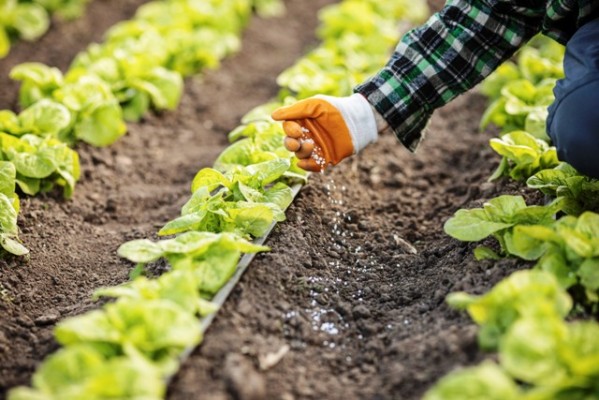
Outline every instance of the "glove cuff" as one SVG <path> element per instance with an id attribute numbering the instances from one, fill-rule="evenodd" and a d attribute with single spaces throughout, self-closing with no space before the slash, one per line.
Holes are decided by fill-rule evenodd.
<path id="1" fill-rule="evenodd" d="M 314 97 L 320 98 L 328 102 L 339 110 L 348 128 L 352 141 L 355 153 L 357 153 L 367 146 L 368 144 L 376 141 L 378 136 L 377 126 L 374 113 L 370 104 L 362 94 L 354 94 L 348 97 L 336 97 L 320 95 Z"/>

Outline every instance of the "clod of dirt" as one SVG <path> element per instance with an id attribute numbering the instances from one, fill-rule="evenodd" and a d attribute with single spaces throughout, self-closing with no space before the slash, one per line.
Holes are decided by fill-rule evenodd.
<path id="1" fill-rule="evenodd" d="M 224 369 L 224 375 L 226 383 L 228 389 L 235 398 L 241 400 L 259 400 L 266 398 L 266 384 L 263 376 L 256 371 L 252 362 L 242 355 L 235 353 L 230 353 L 226 359 Z"/>

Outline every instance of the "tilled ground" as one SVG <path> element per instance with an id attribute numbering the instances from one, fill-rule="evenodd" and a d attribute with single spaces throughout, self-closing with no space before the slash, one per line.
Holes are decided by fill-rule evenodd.
<path id="1" fill-rule="evenodd" d="M 450 291 L 484 292 L 509 273 L 524 266 L 512 260 L 497 262 L 476 262 L 472 256 L 473 246 L 449 238 L 442 231 L 443 222 L 459 208 L 480 206 L 483 201 L 504 193 L 519 194 L 519 185 L 486 182 L 499 160 L 486 143 L 492 135 L 478 133 L 477 126 L 485 101 L 479 94 L 468 94 L 436 113 L 429 127 L 427 140 L 415 155 L 410 154 L 392 137 L 383 137 L 359 156 L 322 175 L 313 175 L 287 213 L 289 221 L 279 224 L 267 243 L 273 250 L 256 258 L 209 330 L 203 344 L 186 363 L 171 388 L 170 399 L 373 399 L 418 399 L 430 385 L 452 369 L 478 362 L 486 356 L 477 349 L 475 327 L 465 315 L 451 310 L 443 301 Z M 273 355 L 283 355 L 277 364 L 272 365 Z"/>
<path id="2" fill-rule="evenodd" d="M 360 155 L 321 175 L 313 175 L 288 212 L 288 221 L 279 224 L 268 240 L 273 252 L 257 256 L 208 332 L 203 345 L 194 352 L 170 386 L 169 399 L 418 399 L 438 378 L 454 368 L 477 362 L 486 356 L 476 348 L 475 328 L 465 316 L 449 309 L 444 302 L 445 294 L 458 289 L 480 294 L 515 269 L 524 266 L 513 261 L 475 262 L 471 254 L 474 246 L 455 241 L 443 234 L 442 223 L 459 208 L 476 206 L 500 193 L 520 193 L 519 185 L 485 182 L 499 161 L 486 144 L 492 135 L 478 133 L 477 125 L 486 101 L 472 92 L 436 113 L 428 129 L 428 138 L 416 155 L 409 154 L 393 137 L 383 137 Z M 334 0 L 287 0 L 287 16 L 270 20 L 255 19 L 245 34 L 243 51 L 200 79 L 189 79 L 180 109 L 129 126 L 129 134 L 116 144 L 102 150 L 79 145 L 84 175 L 71 201 L 64 201 L 53 195 L 24 200 L 20 223 L 23 241 L 33 251 L 29 260 L 10 259 L 0 262 L 0 399 L 10 387 L 28 382 L 35 366 L 56 347 L 50 332 L 59 319 L 99 306 L 89 298 L 95 288 L 126 281 L 130 266 L 115 255 L 116 248 L 127 239 L 152 236 L 160 225 L 175 216 L 188 196 L 188 187 L 196 171 L 210 165 L 227 144 L 225 136 L 246 111 L 276 95 L 275 76 L 313 45 L 317 9 Z M 142 0 L 95 0 L 86 19 L 56 26 L 39 44 L 18 43 L 6 60 L 0 62 L 0 107 L 15 108 L 16 87 L 6 81 L 9 68 L 19 62 L 41 60 L 65 69 L 75 53 L 120 19 L 129 17 Z"/>
<path id="3" fill-rule="evenodd" d="M 102 149 L 81 145 L 77 148 L 82 162 L 82 177 L 72 200 L 64 201 L 57 194 L 24 199 L 19 222 L 22 231 L 21 238 L 31 251 L 30 259 L 0 259 L 0 398 L 4 398 L 9 387 L 28 383 L 35 366 L 57 346 L 52 338 L 52 329 L 59 320 L 99 306 L 89 299 L 96 288 L 126 282 L 131 266 L 116 256 L 116 248 L 125 241 L 140 237 L 151 237 L 161 225 L 177 216 L 183 203 L 189 197 L 189 186 L 197 170 L 213 164 L 215 158 L 228 145 L 226 134 L 238 125 L 241 116 L 252 108 L 269 100 L 277 94 L 276 76 L 315 43 L 316 11 L 333 0 L 287 0 L 287 16 L 267 20 L 255 18 L 244 34 L 242 51 L 224 62 L 218 70 L 208 72 L 202 78 L 188 79 L 182 101 L 177 111 L 150 117 L 138 124 L 130 124 L 128 134 L 114 145 Z M 97 0 L 92 2 L 86 18 L 70 23 L 59 23 L 39 43 L 17 43 L 8 57 L 0 62 L 0 108 L 16 108 L 17 86 L 9 83 L 8 74 L 11 67 L 24 61 L 43 61 L 65 70 L 76 53 L 92 41 L 101 39 L 104 30 L 122 19 L 130 18 L 143 0 Z"/>

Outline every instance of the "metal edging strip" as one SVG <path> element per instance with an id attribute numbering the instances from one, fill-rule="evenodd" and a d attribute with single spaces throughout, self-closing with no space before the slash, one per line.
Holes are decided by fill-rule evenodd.
<path id="1" fill-rule="evenodd" d="M 217 310 L 214 312 L 201 319 L 200 324 L 200 330 L 203 336 L 216 317 L 216 315 L 220 310 L 231 293 L 254 258 L 257 253 L 247 253 L 243 255 L 238 264 L 235 273 L 229 280 L 218 292 L 210 302 L 217 306 Z M 274 221 L 265 234 L 259 238 L 254 239 L 253 243 L 257 245 L 263 245 L 278 222 Z M 183 363 L 197 347 L 201 346 L 201 342 L 196 346 L 186 348 L 179 358 L 180 362 Z M 290 187 L 292 190 L 293 200 L 296 197 L 303 185 L 303 184 L 298 183 Z"/>

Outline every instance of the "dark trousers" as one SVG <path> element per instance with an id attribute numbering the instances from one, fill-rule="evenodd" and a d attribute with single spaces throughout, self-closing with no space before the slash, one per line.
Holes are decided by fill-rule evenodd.
<path id="1" fill-rule="evenodd" d="M 554 90 L 556 100 L 549 108 L 549 116 L 547 122 L 547 131 L 557 149 L 559 159 L 570 164 L 581 173 L 594 178 L 599 178 L 599 18 L 586 24 L 577 31 L 567 44 L 564 62 L 565 78 L 559 81 Z"/>

